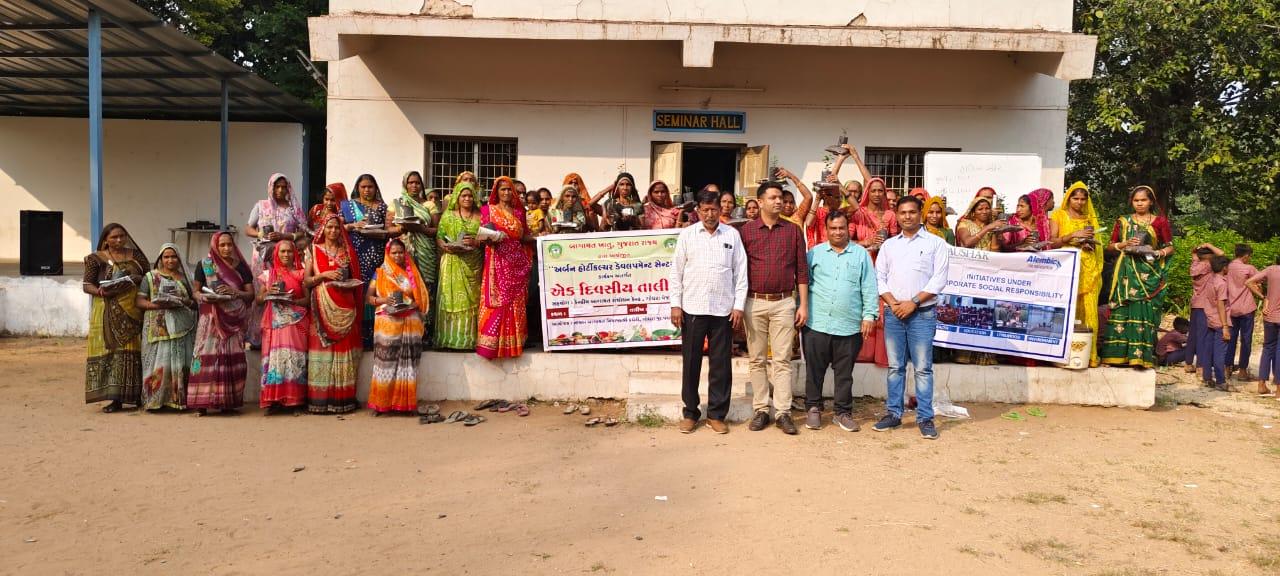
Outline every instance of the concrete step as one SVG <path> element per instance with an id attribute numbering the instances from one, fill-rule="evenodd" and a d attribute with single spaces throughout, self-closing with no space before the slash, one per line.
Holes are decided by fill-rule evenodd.
<path id="1" fill-rule="evenodd" d="M 648 414 L 656 415 L 670 422 L 677 422 L 683 418 L 683 401 L 679 395 L 661 394 L 632 395 L 627 401 L 627 420 L 636 421 L 641 415 Z M 731 395 L 729 411 L 726 420 L 732 422 L 741 422 L 749 420 L 753 414 L 752 401 L 750 395 L 736 394 Z M 706 397 L 704 393 L 700 409 L 704 419 L 706 416 Z"/>
<path id="2" fill-rule="evenodd" d="M 680 395 L 682 388 L 682 374 L 678 372 L 638 372 L 631 373 L 628 379 L 628 390 L 629 396 L 644 395 Z M 750 387 L 748 374 L 744 371 L 739 373 L 731 373 L 732 383 L 732 394 L 749 394 Z M 699 386 L 701 395 L 706 396 L 708 388 L 708 380 L 704 369 Z"/>

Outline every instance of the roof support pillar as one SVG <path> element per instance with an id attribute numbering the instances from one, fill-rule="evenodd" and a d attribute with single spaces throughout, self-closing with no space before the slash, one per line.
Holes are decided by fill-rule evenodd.
<path id="1" fill-rule="evenodd" d="M 228 230 L 227 214 L 228 198 L 228 129 L 229 107 L 228 80 L 224 77 L 220 79 L 221 89 L 220 149 L 220 201 L 219 224 L 221 230 Z"/>
<path id="2" fill-rule="evenodd" d="M 96 9 L 90 7 L 88 15 L 89 119 L 89 151 L 90 235 L 92 248 L 96 249 L 100 240 L 98 237 L 103 225 L 103 188 L 102 116 L 103 112 L 102 89 L 102 59 L 101 16 Z"/>

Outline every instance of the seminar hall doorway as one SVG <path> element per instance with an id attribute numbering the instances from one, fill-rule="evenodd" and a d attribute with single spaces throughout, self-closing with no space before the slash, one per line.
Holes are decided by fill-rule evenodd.
<path id="1" fill-rule="evenodd" d="M 731 190 L 741 197 L 749 190 L 754 190 L 759 180 L 765 178 L 768 171 L 769 147 L 740 144 L 680 142 L 652 142 L 651 180 L 663 180 L 673 192 L 680 191 L 687 195 L 684 200 L 692 200 L 695 193 L 707 184 L 714 183 L 722 190 Z M 677 195 L 674 200 L 680 201 Z"/>

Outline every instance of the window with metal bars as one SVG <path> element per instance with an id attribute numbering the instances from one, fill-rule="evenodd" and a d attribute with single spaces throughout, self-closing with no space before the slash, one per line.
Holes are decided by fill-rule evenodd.
<path id="1" fill-rule="evenodd" d="M 870 173 L 884 180 L 887 188 L 903 193 L 913 188 L 923 186 L 923 162 L 925 153 L 931 151 L 961 151 L 954 148 L 933 148 L 921 149 L 899 148 L 876 148 L 868 147 L 865 151 L 865 162 Z"/>
<path id="2" fill-rule="evenodd" d="M 476 174 L 480 190 L 489 191 L 495 179 L 504 175 L 517 179 L 517 141 L 513 139 L 495 138 L 427 136 L 427 179 L 431 188 L 451 190 L 458 174 L 464 171 L 470 171 Z"/>

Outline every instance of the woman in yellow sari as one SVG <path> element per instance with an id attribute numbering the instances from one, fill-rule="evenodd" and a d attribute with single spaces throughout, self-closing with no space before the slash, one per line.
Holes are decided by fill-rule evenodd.
<path id="1" fill-rule="evenodd" d="M 1099 366 L 1098 349 L 1099 342 L 1098 301 L 1101 287 L 1104 262 L 1104 252 L 1098 248 L 1097 233 L 1099 226 L 1097 214 L 1093 206 L 1089 189 L 1083 182 L 1076 182 L 1069 187 L 1065 195 L 1064 205 L 1051 213 L 1051 219 L 1056 225 L 1059 235 L 1054 241 L 1059 245 L 1080 248 L 1080 278 L 1077 291 L 1076 316 L 1094 335 L 1093 346 L 1090 357 L 1090 368 Z"/>
<path id="2" fill-rule="evenodd" d="M 955 237 L 957 246 L 985 251 L 999 252 L 998 231 L 1008 225 L 1006 221 L 993 221 L 992 200 L 980 195 L 972 200 L 968 208 L 957 223 Z M 993 353 L 956 350 L 955 355 L 956 362 L 964 364 L 993 365 L 997 363 L 997 357 Z"/>
<path id="3" fill-rule="evenodd" d="M 109 413 L 118 411 L 124 403 L 139 405 L 142 389 L 141 343 L 143 311 L 136 306 L 136 297 L 148 265 L 147 257 L 140 251 L 127 231 L 120 224 L 110 223 L 103 228 L 96 251 L 84 258 L 83 291 L 93 297 L 87 349 L 85 403 L 110 401 L 102 410 Z"/>

